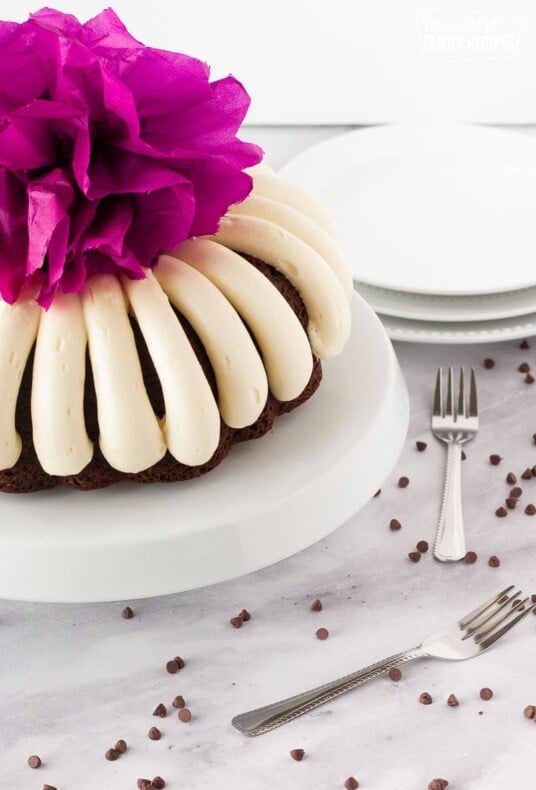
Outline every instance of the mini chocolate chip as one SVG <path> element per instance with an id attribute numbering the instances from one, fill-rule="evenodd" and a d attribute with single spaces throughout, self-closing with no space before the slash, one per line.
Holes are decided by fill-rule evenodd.
<path id="1" fill-rule="evenodd" d="M 522 362 L 518 367 L 518 371 L 523 373 L 527 373 L 530 369 L 530 365 L 526 362 Z"/>
<path id="2" fill-rule="evenodd" d="M 167 715 L 167 711 L 166 707 L 163 703 L 159 703 L 155 709 L 154 710 L 152 715 L 155 716 L 163 718 Z"/>
<path id="3" fill-rule="evenodd" d="M 486 701 L 490 700 L 493 696 L 493 691 L 489 688 L 485 687 L 480 690 L 479 695 L 482 700 Z"/>
<path id="4" fill-rule="evenodd" d="M 352 775 L 345 780 L 344 785 L 345 790 L 357 790 L 358 786 L 359 788 L 359 783 Z"/>
<path id="5" fill-rule="evenodd" d="M 142 778 L 137 779 L 137 786 L 138 790 L 151 790 L 151 784 L 152 784 L 151 780 Z"/>
<path id="6" fill-rule="evenodd" d="M 502 518 L 507 516 L 507 510 L 502 506 L 500 506 L 495 512 L 495 516 Z"/>
<path id="7" fill-rule="evenodd" d="M 533 503 L 529 503 L 525 508 L 524 511 L 526 515 L 532 516 L 536 514 L 536 508 Z"/>
<path id="8" fill-rule="evenodd" d="M 398 485 L 400 488 L 404 488 L 408 486 L 410 481 L 408 477 L 404 476 L 401 476 L 398 481 Z"/>
<path id="9" fill-rule="evenodd" d="M 473 564 L 477 561 L 477 556 L 476 552 L 472 551 L 468 551 L 465 556 L 463 561 L 467 564 Z"/>
<path id="10" fill-rule="evenodd" d="M 312 610 L 310 611 L 318 612 L 322 611 L 323 607 L 322 603 L 319 599 L 315 599 L 311 605 L 310 609 Z"/>
<path id="11" fill-rule="evenodd" d="M 401 670 L 400 669 L 396 667 L 392 667 L 389 671 L 388 675 L 390 680 L 397 682 L 401 680 L 402 676 Z"/>
<path id="12" fill-rule="evenodd" d="M 302 761 L 305 754 L 305 750 L 297 748 L 299 749 L 293 749 L 290 751 L 290 755 L 293 760 L 298 761 Z"/>
<path id="13" fill-rule="evenodd" d="M 249 611 L 245 609 L 242 609 L 239 613 L 239 615 L 238 615 L 243 622 L 247 622 L 251 620 L 251 615 Z"/>
<path id="14" fill-rule="evenodd" d="M 58 789 L 54 786 L 48 784 L 44 784 L 42 790 L 56 790 Z"/>
<path id="15" fill-rule="evenodd" d="M 511 485 L 515 484 L 517 482 L 517 478 L 515 474 L 513 472 L 509 472 L 506 477 L 506 482 Z"/>
<path id="16" fill-rule="evenodd" d="M 420 561 L 421 555 L 419 551 L 412 551 L 408 553 L 408 557 L 412 562 L 416 563 Z"/>
<path id="17" fill-rule="evenodd" d="M 134 613 L 131 607 L 127 606 L 122 610 L 121 615 L 123 619 L 131 619 L 134 617 Z"/>
<path id="18" fill-rule="evenodd" d="M 522 479 L 526 480 L 530 480 L 533 476 L 531 468 L 527 468 L 521 475 Z"/>
<path id="19" fill-rule="evenodd" d="M 428 705 L 432 703 L 432 699 L 431 695 L 427 692 L 424 692 L 420 694 L 419 698 L 419 702 L 424 705 Z"/>
<path id="20" fill-rule="evenodd" d="M 447 704 L 451 707 L 455 707 L 459 706 L 459 702 L 455 694 L 450 694 L 447 700 Z"/>
<path id="21" fill-rule="evenodd" d="M 518 500 L 514 497 L 507 497 L 505 501 L 506 506 L 510 509 L 515 509 Z"/>
<path id="22" fill-rule="evenodd" d="M 487 564 L 491 567 L 495 568 L 500 566 L 500 560 L 496 555 L 492 555 L 489 559 Z"/>
<path id="23" fill-rule="evenodd" d="M 174 674 L 179 671 L 179 667 L 178 662 L 174 659 L 171 660 L 166 663 L 166 669 L 168 673 L 173 674 Z"/>
<path id="24" fill-rule="evenodd" d="M 449 784 L 447 780 L 440 778 L 434 778 L 428 785 L 428 790 L 446 790 Z"/>
<path id="25" fill-rule="evenodd" d="M 529 349 L 530 347 L 529 343 L 527 339 L 523 339 L 519 345 L 519 348 L 525 350 Z"/>
<path id="26" fill-rule="evenodd" d="M 461 461 L 466 460 L 467 456 L 465 452 L 465 451 L 462 450 L 461 457 Z"/>
<path id="27" fill-rule="evenodd" d="M 120 752 L 113 748 L 110 748 L 105 752 L 105 756 L 106 760 L 110 761 L 114 761 L 118 759 L 120 756 Z"/>
<path id="28" fill-rule="evenodd" d="M 185 706 L 185 701 L 182 695 L 178 695 L 173 699 L 172 706 L 176 709 L 184 708 Z"/>
<path id="29" fill-rule="evenodd" d="M 166 787 L 166 783 L 164 779 L 160 776 L 155 776 L 152 781 L 151 786 L 151 790 L 162 790 Z"/>
<path id="30" fill-rule="evenodd" d="M 178 713 L 178 717 L 180 721 L 186 723 L 191 721 L 192 716 L 191 712 L 187 707 L 180 709 Z"/>
<path id="31" fill-rule="evenodd" d="M 527 384 L 532 384 L 535 382 L 535 378 L 534 377 L 531 373 L 527 373 L 524 379 L 524 382 Z"/>
<path id="32" fill-rule="evenodd" d="M 427 449 L 427 443 L 423 441 L 416 441 L 416 448 L 419 452 L 423 452 L 424 451 Z"/>
<path id="33" fill-rule="evenodd" d="M 517 486 L 513 487 L 510 492 L 510 497 L 517 498 L 518 498 L 522 495 L 522 491 L 521 487 Z"/>
<path id="34" fill-rule="evenodd" d="M 174 659 L 177 663 L 179 671 L 180 670 L 185 667 L 185 661 L 179 656 L 175 656 Z"/>
<path id="35" fill-rule="evenodd" d="M 423 540 L 420 540 L 416 545 L 417 550 L 422 554 L 427 552 L 429 548 L 429 545 L 427 541 Z"/>
<path id="36" fill-rule="evenodd" d="M 531 601 L 532 603 L 536 603 L 536 594 L 532 594 L 531 597 Z"/>
<path id="37" fill-rule="evenodd" d="M 35 769 L 39 768 L 42 764 L 42 762 L 41 758 L 37 755 L 32 755 L 27 758 L 27 763 L 30 768 Z"/>
<path id="38" fill-rule="evenodd" d="M 395 518 L 394 518 L 390 520 L 389 526 L 391 531 L 397 531 L 401 529 L 401 524 L 399 520 Z"/>
<path id="39" fill-rule="evenodd" d="M 232 617 L 229 622 L 233 627 L 237 629 L 242 627 L 243 623 L 243 620 L 238 616 L 236 617 Z"/>
<path id="40" fill-rule="evenodd" d="M 497 465 L 501 463 L 502 458 L 500 455 L 496 454 L 492 454 L 489 456 L 489 460 L 492 465 Z"/>
<path id="41" fill-rule="evenodd" d="M 484 358 L 483 364 L 486 369 L 492 369 L 495 365 L 496 364 L 494 359 L 490 358 L 486 358 L 485 360 Z"/>
<path id="42" fill-rule="evenodd" d="M 500 604 L 505 602 L 508 600 L 508 596 L 507 595 L 503 595 L 498 599 L 498 603 Z"/>
<path id="43" fill-rule="evenodd" d="M 536 465 L 534 465 L 531 469 L 532 476 L 535 477 L 536 477 Z"/>
<path id="44" fill-rule="evenodd" d="M 316 632 L 316 636 L 319 640 L 323 641 L 327 639 L 329 636 L 329 630 L 323 627 L 319 628 Z"/>
<path id="45" fill-rule="evenodd" d="M 381 489 L 378 489 L 374 495 L 374 498 L 379 496 L 381 493 Z"/>
<path id="46" fill-rule="evenodd" d="M 161 732 L 158 728 L 153 726 L 149 729 L 148 734 L 149 739 L 153 740 L 154 741 L 160 740 L 162 736 Z"/>
<path id="47" fill-rule="evenodd" d="M 127 750 L 127 744 L 125 740 L 123 739 L 119 739 L 114 746 L 114 749 L 120 753 L 121 754 L 125 753 Z"/>
<path id="48" fill-rule="evenodd" d="M 529 705 L 525 707 L 523 712 L 525 717 L 528 719 L 532 719 L 532 720 L 536 719 L 536 706 L 534 705 Z"/>

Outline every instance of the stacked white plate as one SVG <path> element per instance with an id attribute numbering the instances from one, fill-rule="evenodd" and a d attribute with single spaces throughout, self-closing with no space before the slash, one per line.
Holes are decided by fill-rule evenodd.
<path id="1" fill-rule="evenodd" d="M 338 225 L 340 243 L 353 271 L 355 287 L 377 312 L 392 339 L 412 342 L 473 343 L 522 338 L 536 334 L 536 138 L 520 132 L 466 125 L 432 126 L 391 125 L 361 129 L 327 140 L 304 151 L 283 168 L 281 175 L 318 194 L 330 208 Z"/>

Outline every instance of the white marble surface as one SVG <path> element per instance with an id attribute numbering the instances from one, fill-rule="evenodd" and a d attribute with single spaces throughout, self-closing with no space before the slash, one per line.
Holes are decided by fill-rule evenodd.
<path id="1" fill-rule="evenodd" d="M 231 715 L 341 675 L 419 641 L 427 631 L 464 613 L 501 588 L 515 582 L 527 592 L 536 592 L 536 520 L 519 509 L 500 520 L 493 513 L 508 491 L 504 475 L 536 464 L 536 385 L 527 386 L 515 368 L 524 360 L 536 366 L 536 339 L 530 351 L 520 351 L 517 343 L 459 348 L 400 345 L 397 349 L 411 394 L 412 420 L 405 451 L 380 496 L 326 540 L 271 568 L 212 588 L 134 603 L 135 619 L 122 620 L 118 604 L 71 606 L 0 602 L 1 669 L 0 674 L 0 786 L 20 790 L 38 790 L 45 782 L 63 790 L 129 790 L 140 776 L 164 775 L 169 788 L 240 790 L 341 788 L 347 775 L 356 775 L 362 788 L 373 790 L 424 790 L 433 777 L 447 777 L 453 790 L 530 790 L 535 787 L 536 726 L 522 717 L 525 704 L 536 704 L 536 617 L 531 617 L 489 653 L 467 663 L 427 662 L 408 665 L 399 684 L 381 678 L 274 732 L 249 740 L 230 728 Z M 416 566 L 406 556 L 420 538 L 432 541 L 438 512 L 444 452 L 428 431 L 430 396 L 437 364 L 475 364 L 481 404 L 481 432 L 468 449 L 463 468 L 468 545 L 480 555 L 475 565 L 439 565 L 428 555 Z M 254 136 L 269 150 L 275 167 L 302 147 L 334 132 L 322 127 L 315 130 L 255 129 Z M 151 717 L 153 707 L 182 693 L 193 713 L 192 722 L 184 725 L 171 714 L 162 720 Z M 106 762 L 103 752 L 119 738 L 126 738 L 130 749 L 117 763 Z M 187 666 L 175 677 L 165 673 L 164 662 L 179 653 Z M 227 622 L 243 607 L 250 609 L 253 619 L 238 631 Z M 536 479 L 522 484 L 524 504 L 536 500 Z M 44 767 L 32 772 L 25 763 L 31 753 L 42 755 Z M 289 749 L 303 747 L 307 755 L 301 764 L 289 759 Z M 477 694 L 482 685 L 494 688 L 493 700 L 482 703 Z M 146 733 L 155 724 L 164 732 L 160 742 L 149 741 Z M 431 706 L 419 705 L 417 696 L 426 689 L 435 699 Z M 319 625 L 330 629 L 330 639 L 321 643 L 314 635 Z M 310 603 L 318 595 L 325 605 L 321 614 L 309 611 Z M 393 534 L 387 525 L 393 516 L 403 522 L 402 530 Z M 502 559 L 499 569 L 489 568 L 486 561 L 493 552 Z M 461 705 L 454 710 L 445 704 L 448 694 L 456 693 Z M 484 370 L 481 363 L 487 355 L 498 360 L 494 370 Z M 492 451 L 505 457 L 498 467 L 491 466 L 487 458 Z M 401 474 L 410 476 L 410 486 L 402 491 L 395 483 Z M 422 455 L 413 448 L 417 437 L 430 443 Z"/>

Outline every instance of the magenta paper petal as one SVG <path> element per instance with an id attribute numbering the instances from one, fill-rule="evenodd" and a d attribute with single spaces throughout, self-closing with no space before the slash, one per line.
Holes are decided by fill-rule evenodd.
<path id="1" fill-rule="evenodd" d="M 133 38 L 111 8 L 83 24 L 71 15 L 45 7 L 21 24 L 0 21 L 0 296 L 13 303 L 25 289 L 36 288 L 39 303 L 48 307 L 57 292 L 77 292 L 92 273 L 107 272 L 143 278 L 145 269 L 153 265 L 161 251 L 179 246 L 187 237 L 215 232 L 222 216 L 233 203 L 243 200 L 252 188 L 251 178 L 243 170 L 263 158 L 259 147 L 238 140 L 237 134 L 249 105 L 249 97 L 240 83 L 231 76 L 211 83 L 207 64 L 185 55 L 147 47 Z"/>

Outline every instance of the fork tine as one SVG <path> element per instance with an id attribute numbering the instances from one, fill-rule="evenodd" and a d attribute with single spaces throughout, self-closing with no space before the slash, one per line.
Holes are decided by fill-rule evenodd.
<path id="1" fill-rule="evenodd" d="M 510 608 L 498 618 L 495 615 L 495 619 L 492 617 L 484 629 L 477 629 L 473 636 L 475 640 L 479 643 L 487 636 L 493 632 L 500 624 L 511 618 L 513 614 L 524 610 L 526 602 L 530 601 L 528 597 L 518 602 L 515 606 L 510 606 Z"/>
<path id="2" fill-rule="evenodd" d="M 492 606 L 497 603 L 502 596 L 509 593 L 515 586 L 511 585 L 503 590 L 476 609 L 468 614 L 458 622 L 460 627 L 465 628 L 466 626 Z"/>
<path id="3" fill-rule="evenodd" d="M 436 378 L 436 382 L 434 394 L 433 407 L 433 416 L 438 417 L 442 417 L 442 396 L 441 398 L 442 369 L 438 367 Z"/>
<path id="4" fill-rule="evenodd" d="M 455 417 L 454 410 L 454 397 L 453 374 L 453 367 L 448 367 L 447 393 L 445 415 L 445 416 L 450 417 Z"/>
<path id="5" fill-rule="evenodd" d="M 465 403 L 464 380 L 464 370 L 462 366 L 460 369 L 459 387 L 458 410 L 458 417 L 465 417 L 466 413 Z"/>
<path id="6" fill-rule="evenodd" d="M 521 593 L 520 589 L 518 591 L 509 596 L 502 596 L 491 611 L 486 610 L 484 614 L 471 622 L 470 626 L 466 627 L 467 632 L 463 639 L 469 638 L 472 635 L 493 618 L 501 611 L 515 600 Z"/>
<path id="7" fill-rule="evenodd" d="M 475 374 L 474 368 L 471 368 L 470 390 L 469 401 L 469 417 L 478 417 L 478 411 L 477 394 Z"/>
<path id="8" fill-rule="evenodd" d="M 512 620 L 507 623 L 500 629 L 491 634 L 487 639 L 479 643 L 479 646 L 484 650 L 491 646 L 493 644 L 522 619 L 536 609 L 536 605 L 532 605 L 519 614 Z"/>

